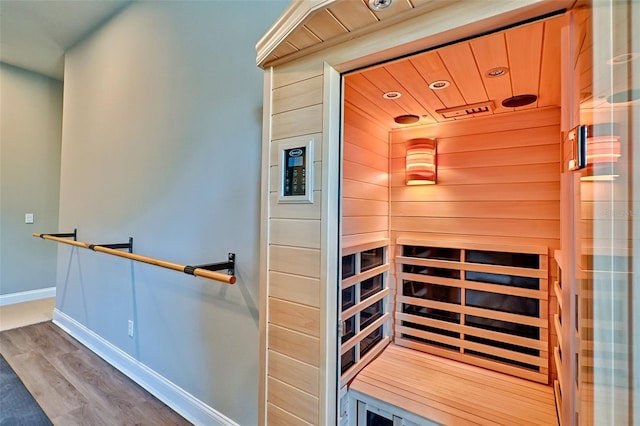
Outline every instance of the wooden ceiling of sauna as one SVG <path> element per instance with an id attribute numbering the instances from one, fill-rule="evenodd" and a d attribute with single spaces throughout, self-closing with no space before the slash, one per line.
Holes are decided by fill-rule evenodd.
<path id="1" fill-rule="evenodd" d="M 447 118 L 443 115 L 442 110 L 482 103 L 492 102 L 496 109 L 485 114 L 498 114 L 521 109 L 540 108 L 560 105 L 560 44 L 561 18 L 552 18 L 440 48 L 350 74 L 345 76 L 345 100 L 352 106 L 362 111 L 387 128 L 403 127 L 394 121 L 394 117 L 409 114 L 420 116 L 419 125 L 472 117 L 476 114 Z M 513 96 L 531 94 L 539 98 L 531 105 L 515 108 L 502 107 L 502 101 Z M 486 72 L 497 67 L 505 67 L 509 70 L 500 77 L 489 77 Z M 440 80 L 451 82 L 449 86 L 440 90 L 430 90 L 429 84 Z M 401 96 L 395 99 L 385 99 L 382 94 L 393 91 L 400 92 Z"/>
<path id="2" fill-rule="evenodd" d="M 307 53 L 316 49 L 324 48 L 329 44 L 335 44 L 358 35 L 361 30 L 370 30 L 371 25 L 377 25 L 391 23 L 415 12 L 425 12 L 442 7 L 444 1 L 422 0 L 393 0 L 393 6 L 381 11 L 372 11 L 367 5 L 369 0 L 337 0 L 329 2 L 329 5 L 314 11 L 298 26 L 264 60 L 264 64 L 269 65 L 283 58 L 289 57 L 298 53 Z"/>

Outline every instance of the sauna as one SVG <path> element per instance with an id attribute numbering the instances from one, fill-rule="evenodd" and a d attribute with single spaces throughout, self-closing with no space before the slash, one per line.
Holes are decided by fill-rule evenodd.
<path id="1" fill-rule="evenodd" d="M 621 248 L 629 237 L 599 238 L 590 230 L 609 190 L 628 200 L 629 169 L 617 162 L 632 155 L 621 147 L 616 129 L 628 124 L 630 98 L 622 108 L 600 94 L 594 71 L 593 11 L 587 2 L 452 2 L 379 0 L 310 2 L 292 5 L 258 44 L 258 65 L 265 70 L 261 260 L 261 351 L 260 420 L 262 424 L 418 425 L 504 424 L 561 425 L 594 424 L 594 352 L 594 264 L 605 258 L 629 265 L 631 252 Z M 629 364 L 629 336 L 623 332 L 614 337 L 619 364 L 606 371 L 609 377 L 623 378 Z M 605 268 L 619 289 L 604 296 L 621 307 L 630 291 L 630 276 Z M 629 405 L 623 405 L 619 421 L 629 421 Z M 624 320 L 603 326 L 620 329 Z"/>

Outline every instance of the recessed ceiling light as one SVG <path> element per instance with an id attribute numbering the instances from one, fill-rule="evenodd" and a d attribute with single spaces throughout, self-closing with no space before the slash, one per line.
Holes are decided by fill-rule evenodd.
<path id="1" fill-rule="evenodd" d="M 523 106 L 531 104 L 537 100 L 537 96 L 530 94 L 523 95 L 517 95 L 506 99 L 502 101 L 502 106 L 509 108 L 514 108 Z"/>
<path id="2" fill-rule="evenodd" d="M 395 117 L 394 121 L 399 124 L 412 124 L 418 122 L 420 118 L 419 116 L 411 114 L 406 114 L 408 115 L 403 115 Z"/>
<path id="3" fill-rule="evenodd" d="M 498 67 L 488 70 L 484 75 L 491 78 L 495 77 L 499 77 L 507 74 L 508 72 L 508 68 L 506 67 Z"/>
<path id="4" fill-rule="evenodd" d="M 385 99 L 396 99 L 401 97 L 403 95 L 399 92 L 395 91 L 384 92 L 383 97 Z"/>
<path id="5" fill-rule="evenodd" d="M 368 5 L 370 9 L 375 11 L 379 11 L 383 10 L 387 8 L 392 4 L 393 0 L 368 0 Z"/>
<path id="6" fill-rule="evenodd" d="M 439 80 L 433 82 L 429 84 L 429 88 L 433 90 L 441 90 L 445 88 L 450 86 L 450 82 L 445 80 Z"/>
<path id="7" fill-rule="evenodd" d="M 633 53 L 627 53 L 618 55 L 613 57 L 607 61 L 608 66 L 609 65 L 615 65 L 624 64 L 630 62 L 639 57 L 640 57 L 640 53 L 636 53 L 632 52 Z"/>

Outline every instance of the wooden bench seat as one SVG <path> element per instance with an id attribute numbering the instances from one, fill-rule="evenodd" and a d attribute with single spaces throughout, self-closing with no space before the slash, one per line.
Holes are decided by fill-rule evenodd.
<path id="1" fill-rule="evenodd" d="M 349 389 L 357 400 L 359 395 L 372 398 L 434 422 L 446 425 L 531 425 L 558 426 L 554 394 L 552 387 L 454 361 L 391 344 L 377 358 L 362 370 L 352 382 Z"/>

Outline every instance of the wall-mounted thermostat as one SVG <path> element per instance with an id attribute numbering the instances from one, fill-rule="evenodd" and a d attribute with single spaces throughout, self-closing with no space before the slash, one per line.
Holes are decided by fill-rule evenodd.
<path id="1" fill-rule="evenodd" d="M 309 140 L 305 142 L 282 142 L 278 145 L 279 155 L 279 172 L 280 180 L 279 203 L 313 203 L 313 140 Z"/>

